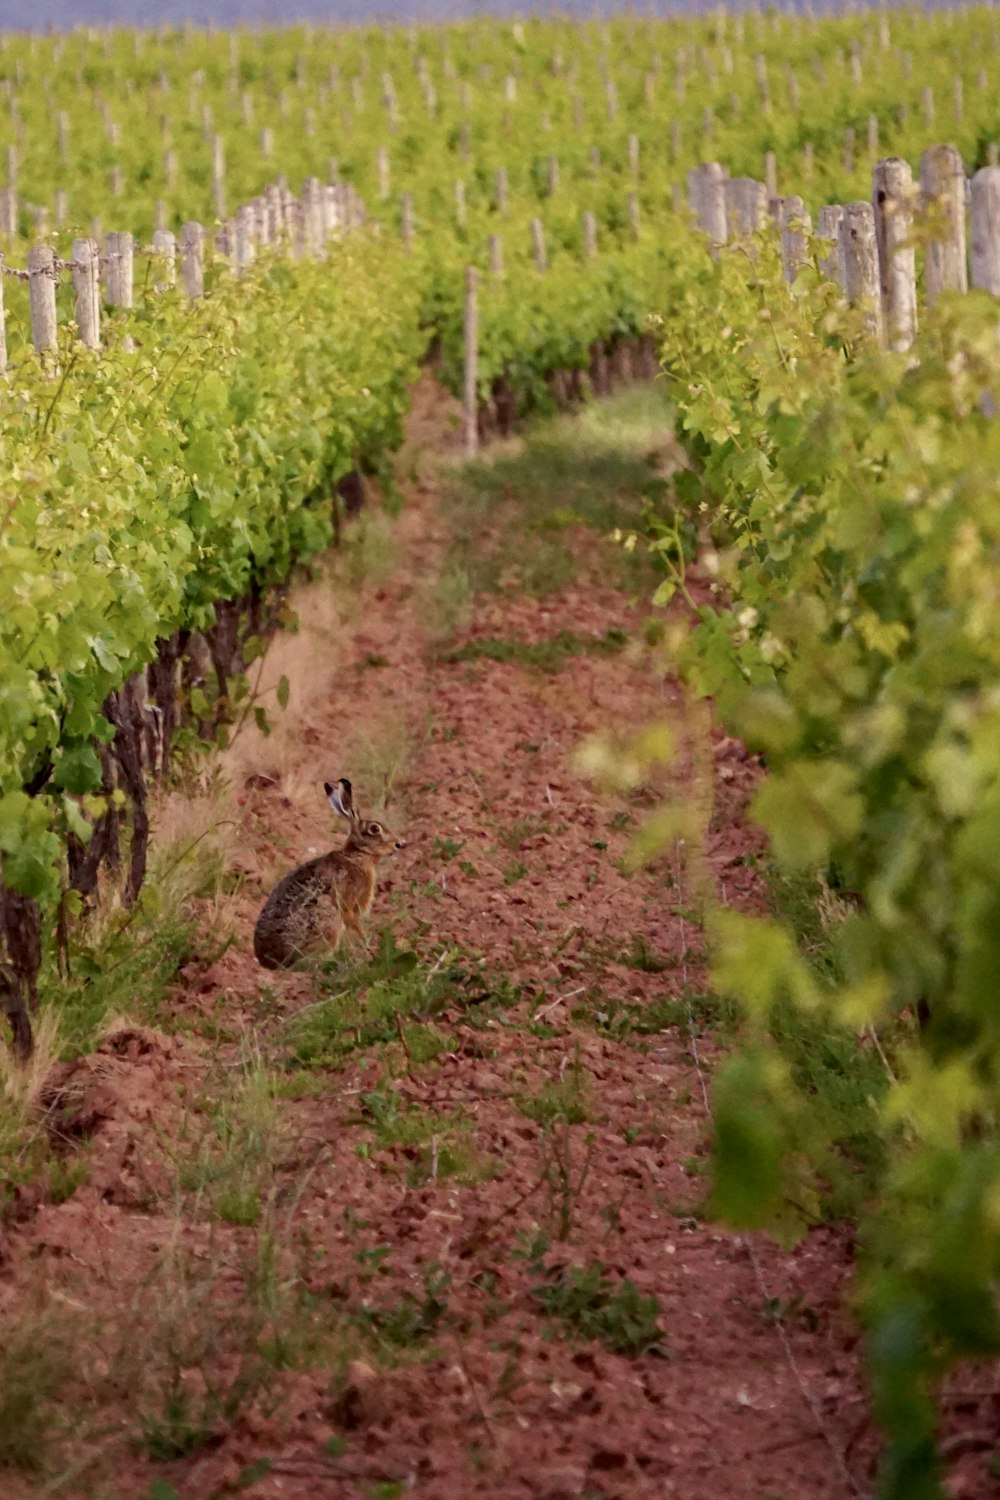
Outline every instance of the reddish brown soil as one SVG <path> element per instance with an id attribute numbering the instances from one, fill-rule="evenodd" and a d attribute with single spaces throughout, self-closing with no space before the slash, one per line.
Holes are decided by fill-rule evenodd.
<path id="1" fill-rule="evenodd" d="M 81 1422 L 60 1459 L 58 1490 L 14 1478 L 4 1492 L 142 1500 L 157 1477 L 185 1500 L 241 1493 L 284 1500 L 414 1493 L 438 1500 L 474 1495 L 542 1500 L 746 1497 L 810 1500 L 869 1492 L 872 1449 L 856 1339 L 846 1302 L 851 1268 L 845 1239 L 820 1230 L 792 1253 L 723 1233 L 702 1217 L 709 1122 L 704 1100 L 719 1048 L 700 1004 L 693 1035 L 684 1006 L 654 1035 L 603 1035 L 594 1014 L 704 992 L 702 945 L 689 870 L 672 856 L 630 877 L 618 869 L 628 837 L 615 813 L 641 819 L 644 798 L 607 799 L 573 773 L 570 757 L 587 733 L 667 715 L 694 736 L 677 691 L 642 655 L 575 657 L 548 677 L 511 663 L 435 661 L 428 652 L 419 600 L 447 542 L 430 462 L 455 440 L 448 403 L 429 385 L 419 394 L 410 452 L 423 462 L 397 527 L 402 553 L 389 582 L 365 588 L 351 624 L 340 629 L 329 673 L 291 653 L 293 742 L 280 755 L 263 739 L 230 758 L 243 822 L 233 860 L 245 879 L 228 912 L 237 942 L 211 965 L 191 966 L 176 996 L 171 1028 L 116 1034 L 66 1080 L 88 1114 L 89 1178 L 64 1204 L 44 1204 L 11 1234 L 2 1275 L 8 1309 L 42 1285 L 51 1304 L 102 1328 L 78 1370 Z M 348 758 L 361 730 L 382 734 L 401 724 L 409 733 L 410 759 L 391 813 L 407 846 L 384 880 L 373 918 L 427 955 L 449 943 L 522 989 L 507 1008 L 451 1005 L 436 1023 L 452 1040 L 435 1062 L 411 1066 L 400 1044 L 355 1053 L 341 1070 L 311 1075 L 319 1093 L 281 1101 L 282 1143 L 274 1179 L 284 1289 L 309 1293 L 317 1322 L 343 1333 L 302 1349 L 186 1456 L 155 1462 L 134 1442 L 137 1394 L 160 1359 L 161 1270 L 168 1253 L 202 1269 L 191 1325 L 224 1315 L 237 1325 L 246 1297 L 246 1258 L 258 1231 L 229 1227 L 175 1192 L 171 1167 L 204 1095 L 250 1036 L 276 1068 L 286 1059 L 285 1018 L 317 998 L 311 975 L 262 976 L 249 949 L 254 917 L 273 873 L 331 838 L 318 782 L 350 773 L 370 798 Z M 545 1267 L 596 1262 L 660 1300 L 660 1346 L 631 1358 L 551 1322 L 530 1294 L 542 1276 L 525 1248 L 542 1234 Z M 704 854 L 716 888 L 731 904 L 759 909 L 764 895 L 744 856 L 760 847 L 743 814 L 758 770 L 717 730 L 687 757 L 713 783 Z M 443 1175 L 412 1185 L 415 1147 L 374 1148 L 359 1096 L 390 1081 L 410 1105 L 465 1115 L 483 1171 L 469 1183 Z M 641 622 L 624 595 L 583 569 L 578 583 L 553 599 L 482 598 L 464 635 L 539 640 L 564 627 L 580 635 Z M 396 1350 L 358 1332 L 360 1310 L 427 1300 L 429 1285 L 439 1298 L 427 1329 Z M 547 1083 L 582 1077 L 588 1120 L 547 1131 L 518 1106 Z M 181 1388 L 193 1401 L 210 1381 L 232 1387 L 233 1354 L 181 1370 Z M 648 973 L 625 961 L 637 933 L 664 968 Z M 766 1297 L 801 1310 L 779 1330 L 767 1315 Z M 446 860 L 436 839 L 463 845 Z M 522 818 L 520 847 L 503 843 Z"/>

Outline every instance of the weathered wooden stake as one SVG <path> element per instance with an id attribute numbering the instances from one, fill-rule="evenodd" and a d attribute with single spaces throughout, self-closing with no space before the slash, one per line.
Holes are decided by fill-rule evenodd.
<path id="1" fill-rule="evenodd" d="M 787 283 L 793 283 L 798 272 L 808 261 L 808 238 L 812 229 L 812 220 L 801 197 L 791 194 L 783 199 L 780 222 L 781 238 L 781 250 L 784 278 Z"/>
<path id="2" fill-rule="evenodd" d="M 213 138 L 212 149 L 212 177 L 213 199 L 216 216 L 220 219 L 226 218 L 225 184 L 225 163 L 224 140 L 220 134 L 216 134 Z"/>
<path id="3" fill-rule="evenodd" d="M 182 231 L 182 274 L 185 293 L 189 299 L 200 298 L 204 293 L 204 230 L 200 223 L 193 221 L 184 224 Z"/>
<path id="4" fill-rule="evenodd" d="M 547 268 L 547 257 L 544 227 L 540 218 L 532 218 L 531 223 L 531 231 L 535 263 L 538 270 L 544 272 Z"/>
<path id="5" fill-rule="evenodd" d="M 822 274 L 831 281 L 839 281 L 839 228 L 843 215 L 842 205 L 823 205 L 818 212 L 817 236 L 828 243 L 829 247 L 828 253 L 820 258 L 819 265 Z"/>
<path id="6" fill-rule="evenodd" d="M 954 146 L 940 145 L 923 152 L 920 164 L 921 207 L 937 220 L 937 237 L 928 244 L 925 255 L 925 292 L 928 305 L 933 306 L 940 294 L 946 291 L 967 292 L 965 176 L 961 156 Z"/>
<path id="7" fill-rule="evenodd" d="M 504 272 L 503 243 L 501 237 L 495 233 L 489 236 L 489 260 L 491 274 L 497 278 L 503 278 Z"/>
<path id="8" fill-rule="evenodd" d="M 914 194 L 913 175 L 909 163 L 895 156 L 878 162 L 874 167 L 872 197 L 878 252 L 885 335 L 890 349 L 904 351 L 911 347 L 917 328 L 916 257 L 913 244 Z"/>
<path id="9" fill-rule="evenodd" d="M 973 176 L 971 186 L 971 282 L 974 287 L 1000 296 L 1000 165 L 983 167 Z"/>
<path id="10" fill-rule="evenodd" d="M 882 337 L 882 315 L 877 245 L 872 205 L 867 202 L 853 202 L 844 206 L 838 233 L 840 283 L 848 301 L 862 309 L 865 327 L 880 342 Z"/>
<path id="11" fill-rule="evenodd" d="M 4 374 L 7 369 L 8 357 L 6 333 L 6 323 L 2 268 L 3 258 L 0 254 L 0 374 Z"/>
<path id="12" fill-rule="evenodd" d="M 724 186 L 727 229 L 733 236 L 747 236 L 762 228 L 766 224 L 768 196 L 765 184 L 748 177 L 726 179 Z"/>
<path id="13" fill-rule="evenodd" d="M 55 346 L 57 341 L 56 326 L 56 286 L 53 249 L 47 246 L 29 249 L 27 261 L 32 342 L 37 353 L 42 354 Z"/>
<path id="14" fill-rule="evenodd" d="M 592 211 L 587 210 L 582 213 L 583 241 L 584 256 L 591 259 L 597 252 L 597 228 L 596 217 Z"/>
<path id="15" fill-rule="evenodd" d="M 694 187 L 694 199 L 693 203 L 700 227 L 708 238 L 713 249 L 725 243 L 727 239 L 725 185 L 726 175 L 720 163 L 713 162 L 702 165 L 689 175 L 689 185 Z"/>
<path id="16" fill-rule="evenodd" d="M 153 249 L 158 261 L 159 276 L 155 286 L 160 290 L 176 284 L 176 263 L 177 241 L 173 232 L 164 227 L 154 230 L 152 242 Z"/>
<path id="17" fill-rule="evenodd" d="M 474 267 L 467 267 L 465 276 L 464 337 L 464 376 L 463 399 L 465 452 L 468 457 L 475 457 L 478 451 L 478 273 Z"/>
<path id="18" fill-rule="evenodd" d="M 256 209 L 248 203 L 238 209 L 236 217 L 235 242 L 235 271 L 238 276 L 242 276 L 253 261 L 255 254 Z"/>
<path id="19" fill-rule="evenodd" d="M 75 316 L 80 341 L 88 348 L 96 349 L 100 348 L 100 322 L 101 316 L 99 262 L 99 249 L 96 242 L 88 238 L 73 240 L 72 257 L 74 262 L 73 281 L 76 295 Z"/>

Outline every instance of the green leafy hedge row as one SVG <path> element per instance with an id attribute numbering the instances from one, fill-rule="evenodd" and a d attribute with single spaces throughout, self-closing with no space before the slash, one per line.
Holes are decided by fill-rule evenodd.
<path id="1" fill-rule="evenodd" d="M 150 293 L 134 313 L 106 326 L 109 347 L 98 357 L 65 338 L 52 365 L 25 360 L 0 390 L 3 521 L 0 540 L 0 841 L 7 884 L 51 907 L 60 894 L 62 841 L 68 829 L 86 839 L 90 828 L 79 798 L 102 787 L 98 746 L 112 735 L 102 707 L 108 694 L 155 657 L 163 638 L 212 623 L 215 604 L 285 579 L 295 558 L 307 558 L 330 542 L 334 485 L 360 463 L 380 463 L 397 443 L 422 347 L 416 281 L 400 253 L 381 249 L 375 262 L 364 239 L 337 245 L 326 263 L 262 263 L 243 281 L 221 275 L 204 300 L 190 306 L 174 291 Z M 126 328 L 137 343 L 135 353 L 124 347 Z"/>
<path id="2" fill-rule="evenodd" d="M 893 1500 L 922 1500 L 940 1494 L 934 1451 L 934 1384 L 954 1362 L 1000 1351 L 997 1288 L 1000 1265 L 1000 524 L 1000 360 L 995 302 L 981 295 L 944 299 L 926 321 L 911 358 L 868 348 L 855 318 L 812 266 L 787 290 L 772 248 L 730 248 L 714 260 L 695 245 L 679 254 L 674 296 L 662 308 L 663 354 L 692 466 L 681 482 L 712 530 L 705 561 L 720 590 L 678 649 L 690 682 L 715 699 L 724 721 L 765 757 L 768 773 L 752 808 L 787 871 L 821 870 L 844 895 L 845 918 L 836 927 L 834 984 L 814 970 L 783 923 L 719 910 L 714 919 L 716 984 L 746 1009 L 746 1043 L 721 1073 L 716 1091 L 717 1207 L 736 1223 L 804 1233 L 829 1185 L 822 1165 L 839 1146 L 775 1042 L 773 1029 L 789 1005 L 859 1040 L 888 1027 L 894 1038 L 891 1078 L 870 1111 L 887 1149 L 862 1229 L 862 1294 L 878 1417 L 891 1438 L 881 1488 Z M 664 599 L 684 582 L 675 574 L 660 591 Z"/>

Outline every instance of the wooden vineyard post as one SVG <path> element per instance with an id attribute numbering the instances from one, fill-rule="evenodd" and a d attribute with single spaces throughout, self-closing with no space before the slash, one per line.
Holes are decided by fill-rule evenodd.
<path id="1" fill-rule="evenodd" d="M 478 450 L 478 271 L 472 266 L 466 268 L 465 280 L 464 329 L 464 376 L 463 399 L 464 423 L 464 444 L 467 457 L 475 457 Z"/>
<path id="2" fill-rule="evenodd" d="M 965 176 L 961 156 L 954 146 L 940 145 L 923 152 L 920 165 L 921 208 L 933 217 L 935 238 L 927 244 L 924 268 L 927 306 L 933 306 L 940 294 L 947 291 L 965 292 L 968 288 L 966 256 L 965 195 Z"/>
<path id="3" fill-rule="evenodd" d="M 130 310 L 133 306 L 133 274 L 134 240 L 130 232 L 110 232 L 106 239 L 106 258 L 107 262 L 106 281 L 107 300 L 110 306 Z M 130 335 L 126 335 L 122 345 L 127 352 L 133 352 L 135 345 Z"/>
<path id="4" fill-rule="evenodd" d="M 792 284 L 798 272 L 808 261 L 808 238 L 812 229 L 811 218 L 801 197 L 792 194 L 781 200 L 782 204 L 780 222 L 782 263 L 785 282 Z"/>
<path id="5" fill-rule="evenodd" d="M 971 280 L 973 287 L 1000 295 L 1000 166 L 986 166 L 974 174 L 971 185 Z"/>
<path id="6" fill-rule="evenodd" d="M 589 259 L 597 254 L 597 230 L 596 217 L 592 211 L 586 210 L 582 214 L 583 244 L 584 256 Z"/>
<path id="7" fill-rule="evenodd" d="M 630 191 L 627 197 L 627 211 L 630 229 L 634 238 L 638 238 L 640 229 L 640 206 L 638 194 L 634 191 Z"/>
<path id="8" fill-rule="evenodd" d="M 18 216 L 18 207 L 16 189 L 8 187 L 0 190 L 0 232 L 13 237 L 17 232 Z"/>
<path id="9" fill-rule="evenodd" d="M 219 133 L 213 136 L 212 147 L 212 177 L 213 199 L 216 216 L 221 220 L 226 217 L 225 189 L 224 181 L 225 175 L 225 159 L 223 138 Z"/>
<path id="10" fill-rule="evenodd" d="M 199 298 L 204 294 L 204 251 L 203 246 L 204 232 L 201 224 L 195 221 L 184 224 L 182 232 L 182 273 L 185 292 L 190 301 Z"/>
<path id="11" fill-rule="evenodd" d="M 877 162 L 873 170 L 873 187 L 872 198 L 879 260 L 881 293 L 886 337 L 889 349 L 905 352 L 912 344 L 917 329 L 916 256 L 912 242 L 914 189 L 912 170 L 904 159 L 893 157 Z"/>
<path id="12" fill-rule="evenodd" d="M 763 183 L 748 177 L 726 179 L 724 186 L 727 229 L 737 236 L 747 236 L 764 227 L 767 219 L 767 190 Z"/>
<path id="13" fill-rule="evenodd" d="M 156 284 L 158 289 L 176 285 L 176 255 L 177 245 L 176 238 L 172 231 L 160 227 L 154 232 L 152 243 L 154 252 L 157 256 L 160 278 Z"/>
<path id="14" fill-rule="evenodd" d="M 96 349 L 100 348 L 100 307 L 99 250 L 95 241 L 86 238 L 73 240 L 72 255 L 74 263 L 73 280 L 76 295 L 75 316 L 80 341 L 88 348 Z"/>
<path id="15" fill-rule="evenodd" d="M 111 232 L 107 235 L 106 244 L 107 270 L 106 277 L 108 305 L 129 309 L 133 307 L 133 265 L 134 241 L 130 232 Z"/>
<path id="16" fill-rule="evenodd" d="M 236 218 L 235 249 L 235 268 L 237 276 L 242 276 L 247 270 L 255 256 L 256 211 L 252 204 L 240 206 Z"/>
<path id="17" fill-rule="evenodd" d="M 465 182 L 459 178 L 455 183 L 454 188 L 456 225 L 460 228 L 464 228 L 467 221 Z"/>
<path id="18" fill-rule="evenodd" d="M 839 205 L 825 205 L 820 208 L 817 226 L 817 236 L 829 244 L 829 252 L 819 260 L 820 272 L 831 281 L 839 281 L 839 228 L 843 215 L 843 208 Z"/>
<path id="19" fill-rule="evenodd" d="M 869 202 L 853 202 L 844 206 L 838 232 L 840 283 L 848 301 L 862 309 L 866 329 L 878 340 L 882 340 L 882 314 L 877 247 L 873 209 Z"/>
<path id="20" fill-rule="evenodd" d="M 726 174 L 719 163 L 713 162 L 702 165 L 689 175 L 689 182 L 693 186 L 694 199 L 693 204 L 701 228 L 706 235 L 714 251 L 727 241 L 725 188 Z"/>
<path id="21" fill-rule="evenodd" d="M 491 274 L 496 278 L 502 278 L 504 274 L 503 242 L 501 236 L 494 234 L 489 237 L 489 258 Z"/>
<path id="22" fill-rule="evenodd" d="M 531 233 L 535 263 L 538 270 L 544 272 L 547 268 L 547 257 L 544 227 L 540 218 L 532 218 L 531 223 Z"/>
<path id="23" fill-rule="evenodd" d="M 6 333 L 5 301 L 4 297 L 2 257 L 0 257 L 0 375 L 6 373 L 8 361 L 8 357 Z"/>
<path id="24" fill-rule="evenodd" d="M 56 290 L 54 254 L 50 247 L 44 246 L 31 249 L 28 254 L 27 267 L 29 279 L 30 317 L 33 347 L 41 355 L 56 346 Z"/>

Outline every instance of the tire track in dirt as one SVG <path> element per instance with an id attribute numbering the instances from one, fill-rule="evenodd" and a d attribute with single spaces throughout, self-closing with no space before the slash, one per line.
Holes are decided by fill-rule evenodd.
<path id="1" fill-rule="evenodd" d="M 246 733 L 223 760 L 238 795 L 241 826 L 229 855 L 243 882 L 226 909 L 237 941 L 209 965 L 190 971 L 175 1000 L 182 1038 L 133 1043 L 146 1103 L 127 1108 L 116 1094 L 92 1148 L 108 1162 L 68 1204 L 42 1210 L 13 1255 L 23 1286 L 43 1275 L 63 1296 L 99 1305 L 113 1287 L 138 1286 L 172 1234 L 197 1253 L 234 1261 L 249 1231 L 171 1219 L 152 1132 L 177 1132 L 190 1102 L 183 1069 L 198 1076 L 206 1029 L 225 1028 L 218 1056 L 231 1065 L 249 1036 L 270 1061 L 287 1061 L 289 1017 L 320 1014 L 313 976 L 263 977 L 251 959 L 252 922 L 271 878 L 330 839 L 320 783 L 346 773 L 367 798 L 378 794 L 375 771 L 398 784 L 389 809 L 408 845 L 383 882 L 373 921 L 391 924 L 399 949 L 447 955 L 433 1013 L 380 1047 L 348 1047 L 340 1070 L 308 1074 L 310 1092 L 280 1099 L 282 1147 L 273 1167 L 284 1280 L 304 1291 L 313 1319 L 340 1327 L 339 1357 L 322 1341 L 312 1357 L 301 1347 L 258 1395 L 191 1454 L 156 1462 L 105 1451 L 101 1493 L 141 1500 L 155 1475 L 187 1500 L 240 1492 L 286 1500 L 404 1493 L 542 1500 L 739 1496 L 818 1500 L 851 1494 L 815 1416 L 841 1452 L 856 1437 L 865 1412 L 854 1335 L 843 1308 L 850 1265 L 841 1239 L 817 1230 L 791 1255 L 757 1243 L 768 1291 L 790 1314 L 788 1332 L 811 1411 L 769 1316 L 746 1245 L 702 1219 L 709 1128 L 689 1028 L 707 1076 L 717 1057 L 697 922 L 683 866 L 669 857 L 630 877 L 620 870 L 628 838 L 656 790 L 608 800 L 571 773 L 570 757 L 589 732 L 683 713 L 677 689 L 640 653 L 568 655 L 557 673 L 543 674 L 516 660 L 443 659 L 428 652 L 425 603 L 449 544 L 435 471 L 455 443 L 452 405 L 429 381 L 419 389 L 402 468 L 416 466 L 395 534 L 401 552 L 389 577 L 363 587 L 355 620 L 331 619 L 306 599 L 303 634 L 277 644 L 266 671 L 291 677 L 292 705 L 274 740 Z M 598 640 L 612 630 L 640 634 L 643 611 L 587 566 L 563 591 L 543 598 L 479 597 L 459 645 L 497 639 L 542 643 L 561 629 Z M 702 758 L 714 785 L 704 855 L 711 877 L 730 903 L 759 911 L 765 895 L 747 856 L 761 847 L 743 815 L 757 773 L 736 744 L 713 731 Z M 598 1265 L 616 1288 L 627 1277 L 635 1296 L 605 1312 L 604 1339 L 580 1336 L 587 1314 L 602 1318 Z M 617 1352 L 607 1341 L 640 1339 L 646 1297 L 659 1301 L 659 1337 L 646 1353 Z M 239 1307 L 243 1284 L 235 1273 L 212 1294 Z M 549 1313 L 556 1304 L 578 1317 L 574 1332 Z"/>

